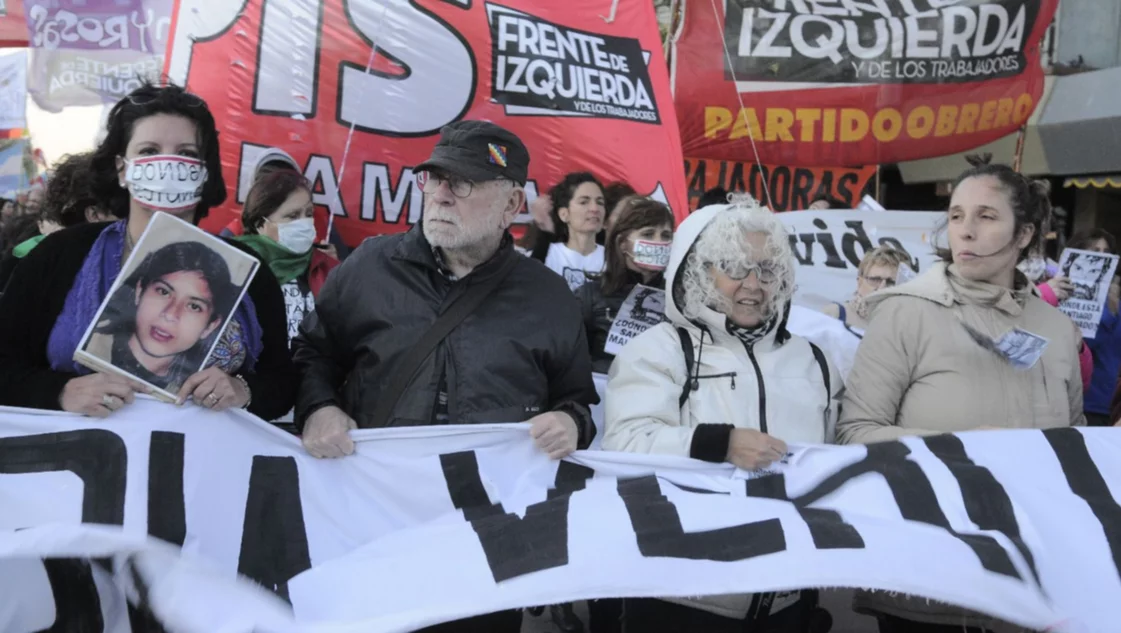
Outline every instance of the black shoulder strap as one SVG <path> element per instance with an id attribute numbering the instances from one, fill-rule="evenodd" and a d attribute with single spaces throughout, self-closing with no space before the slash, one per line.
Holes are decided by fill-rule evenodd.
<path id="1" fill-rule="evenodd" d="M 694 351 L 689 333 L 684 327 L 677 327 L 676 330 L 678 334 L 684 358 L 686 369 L 686 380 L 679 398 L 679 408 L 683 408 L 688 399 L 693 385 Z"/>
<path id="2" fill-rule="evenodd" d="M 811 342 L 809 343 L 813 354 L 821 370 L 826 393 L 827 403 L 827 408 L 831 406 L 832 395 L 830 374 L 828 364 L 825 356 L 823 352 L 818 346 Z"/>
<path id="3" fill-rule="evenodd" d="M 430 328 L 410 350 L 407 356 L 400 361 L 392 381 L 381 393 L 372 416 L 373 428 L 381 428 L 387 425 L 395 407 L 420 366 L 433 352 L 440 343 L 502 283 L 521 256 L 514 253 L 506 255 L 507 259 L 502 268 L 495 272 L 491 277 L 469 286 L 436 320 Z"/>

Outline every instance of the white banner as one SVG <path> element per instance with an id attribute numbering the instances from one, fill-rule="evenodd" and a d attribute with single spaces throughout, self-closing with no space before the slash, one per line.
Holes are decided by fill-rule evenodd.
<path id="1" fill-rule="evenodd" d="M 790 233 L 791 245 L 797 262 L 795 302 L 818 310 L 831 302 L 842 303 L 856 291 L 858 266 L 865 253 L 879 246 L 891 246 L 910 253 L 915 270 L 921 274 L 937 259 L 931 244 L 932 234 L 945 216 L 943 212 L 895 211 L 786 211 L 778 215 Z"/>
<path id="2" fill-rule="evenodd" d="M 978 432 L 851 447 L 795 447 L 791 466 L 766 477 L 682 458 L 585 451 L 555 463 L 535 450 L 524 425 L 385 429 L 354 432 L 358 453 L 340 460 L 315 461 L 291 437 L 241 412 L 220 413 L 145 400 L 104 421 L 5 410 L 0 415 L 0 629 L 8 633 L 63 629 L 100 611 L 109 631 L 129 631 L 123 597 L 147 608 L 171 630 L 187 632 L 396 632 L 490 611 L 610 596 L 691 596 L 818 587 L 858 587 L 919 595 L 982 611 L 1028 628 L 1075 633 L 1114 630 L 1121 595 L 1121 511 L 1111 491 L 1121 485 L 1121 436 L 1111 429 Z M 86 569 L 55 557 L 99 558 Z"/>
<path id="3" fill-rule="evenodd" d="M 26 128 L 27 78 L 28 58 L 26 49 L 17 52 L 0 55 L 0 130 L 22 130 Z"/>

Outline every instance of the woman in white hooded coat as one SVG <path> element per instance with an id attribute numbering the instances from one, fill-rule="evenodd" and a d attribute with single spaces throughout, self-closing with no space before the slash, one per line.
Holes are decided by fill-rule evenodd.
<path id="1" fill-rule="evenodd" d="M 626 345 L 611 367 L 606 394 L 604 449 L 685 456 L 712 462 L 729 463 L 746 470 L 762 469 L 787 456 L 787 442 L 816 444 L 832 442 L 841 380 L 819 349 L 784 328 L 794 288 L 794 260 L 786 230 L 774 214 L 749 201 L 705 207 L 693 213 L 677 229 L 666 276 L 668 322 L 649 329 Z M 757 595 L 729 595 L 677 600 L 626 600 L 626 625 L 633 630 L 672 630 L 686 633 L 731 630 L 766 631 L 807 631 L 814 598 L 810 593 L 769 600 Z"/>

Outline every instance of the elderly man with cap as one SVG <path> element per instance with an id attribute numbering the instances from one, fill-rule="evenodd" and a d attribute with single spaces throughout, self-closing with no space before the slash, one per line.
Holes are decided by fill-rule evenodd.
<path id="1" fill-rule="evenodd" d="M 423 222 L 406 233 L 369 239 L 332 273 L 293 344 L 295 361 L 304 374 L 295 412 L 306 450 L 318 457 L 341 457 L 355 450 L 348 434 L 349 429 L 415 425 L 531 422 L 531 433 L 540 449 L 557 459 L 589 444 L 595 432 L 588 407 L 599 401 L 591 377 L 591 364 L 578 304 L 561 277 L 515 251 L 508 229 L 524 203 L 529 153 L 517 136 L 493 123 L 462 120 L 445 127 L 431 157 L 416 168 L 424 199 Z"/>

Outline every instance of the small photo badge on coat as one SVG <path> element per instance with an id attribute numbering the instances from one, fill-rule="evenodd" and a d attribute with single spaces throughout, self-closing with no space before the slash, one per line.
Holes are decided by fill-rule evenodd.
<path id="1" fill-rule="evenodd" d="M 981 346 L 999 356 L 1018 370 L 1027 370 L 1032 368 L 1039 360 L 1049 342 L 1048 339 L 1019 328 L 1014 328 L 998 339 L 994 339 L 962 321 L 963 326 L 973 339 Z"/>

